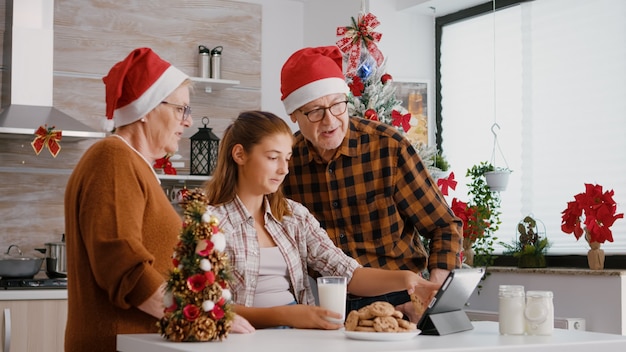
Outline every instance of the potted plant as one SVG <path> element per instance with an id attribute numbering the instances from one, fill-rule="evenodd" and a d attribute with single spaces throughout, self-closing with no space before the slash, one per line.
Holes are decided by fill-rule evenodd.
<path id="1" fill-rule="evenodd" d="M 517 230 L 519 237 L 511 244 L 499 242 L 506 249 L 502 254 L 511 255 L 518 259 L 518 267 L 523 268 L 541 268 L 546 267 L 546 262 L 545 255 L 550 244 L 546 236 L 541 236 L 542 231 L 540 231 L 536 220 L 531 216 L 526 216 L 523 220 L 518 223 Z M 543 232 L 545 235 L 545 227 Z"/>
<path id="2" fill-rule="evenodd" d="M 511 170 L 507 168 L 495 168 L 494 169 L 492 165 L 493 170 L 487 171 L 484 174 L 487 184 L 492 191 L 504 191 L 508 185 L 509 177 Z"/>
<path id="3" fill-rule="evenodd" d="M 507 167 L 506 168 L 500 167 L 496 167 L 492 164 L 487 162 L 481 162 L 477 167 L 476 171 L 481 172 L 485 179 L 488 187 L 493 191 L 505 191 L 508 184 L 509 176 L 512 171 Z"/>
<path id="4" fill-rule="evenodd" d="M 497 239 L 494 235 L 501 223 L 500 200 L 499 193 L 491 189 L 486 180 L 485 173 L 489 171 L 495 171 L 493 165 L 487 162 L 480 162 L 467 170 L 466 176 L 470 177 L 469 190 L 468 189 L 469 196 L 468 207 L 472 209 L 474 215 L 469 220 L 469 226 L 473 228 L 474 234 L 470 239 L 474 253 L 474 266 L 488 266 L 492 264 L 496 257 L 492 254 L 494 250 L 493 245 Z"/>
<path id="5" fill-rule="evenodd" d="M 567 234 L 574 234 L 577 240 L 585 233 L 585 239 L 589 244 L 591 248 L 588 253 L 588 261 L 590 268 L 595 270 L 604 268 L 604 253 L 600 246 L 606 241 L 613 242 L 612 232 L 610 228 L 616 220 L 624 217 L 623 213 L 617 213 L 617 204 L 613 198 L 614 190 L 603 191 L 603 187 L 598 184 L 585 184 L 585 192 L 578 193 L 574 197 L 574 201 L 567 202 L 567 208 L 562 211 L 562 219 L 561 230 Z"/>
<path id="6" fill-rule="evenodd" d="M 441 178 L 446 178 L 449 174 L 449 164 L 445 158 L 438 149 L 434 146 L 429 146 L 421 142 L 414 142 L 412 145 L 418 153 L 424 164 L 435 181 Z"/>

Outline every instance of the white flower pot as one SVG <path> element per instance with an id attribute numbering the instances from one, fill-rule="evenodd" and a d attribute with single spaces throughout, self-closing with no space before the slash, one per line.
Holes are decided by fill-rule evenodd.
<path id="1" fill-rule="evenodd" d="M 485 173 L 486 182 L 489 187 L 491 191 L 502 191 L 506 190 L 507 184 L 508 186 L 509 176 L 511 172 L 510 170 L 498 170 L 496 171 L 489 171 Z"/>

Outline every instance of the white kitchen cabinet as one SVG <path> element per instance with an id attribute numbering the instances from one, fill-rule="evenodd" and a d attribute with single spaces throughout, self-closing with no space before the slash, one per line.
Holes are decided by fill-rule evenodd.
<path id="1" fill-rule="evenodd" d="M 0 301 L 0 310 L 2 317 L 0 323 L 2 331 L 2 340 L 0 344 L 0 352 L 64 352 L 64 337 L 67 318 L 67 309 L 68 305 L 66 299 L 54 299 L 52 300 L 6 300 Z"/>

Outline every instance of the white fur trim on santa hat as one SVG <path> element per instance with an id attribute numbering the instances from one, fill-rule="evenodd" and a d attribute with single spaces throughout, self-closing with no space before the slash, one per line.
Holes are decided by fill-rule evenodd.
<path id="1" fill-rule="evenodd" d="M 119 108 L 114 111 L 115 128 L 135 122 L 143 117 L 156 107 L 189 77 L 174 66 L 169 66 L 163 73 L 140 97 L 131 103 Z"/>
<path id="2" fill-rule="evenodd" d="M 329 78 L 321 79 L 307 84 L 297 89 L 287 96 L 283 101 L 286 111 L 289 115 L 299 108 L 309 103 L 310 102 L 330 94 L 347 93 L 349 92 L 349 88 L 344 79 L 336 77 L 331 77 Z"/>

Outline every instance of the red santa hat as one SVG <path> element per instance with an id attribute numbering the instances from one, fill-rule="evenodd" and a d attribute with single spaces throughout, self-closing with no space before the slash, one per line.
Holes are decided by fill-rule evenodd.
<path id="1" fill-rule="evenodd" d="M 108 120 L 114 119 L 114 127 L 127 125 L 140 119 L 157 106 L 187 79 L 187 75 L 162 59 L 149 48 L 139 48 L 134 50 L 123 60 L 114 65 L 103 79 L 106 91 L 106 115 Z"/>
<path id="2" fill-rule="evenodd" d="M 297 51 L 289 57 L 283 66 L 281 73 L 281 91 L 282 95 L 281 100 L 283 101 L 287 114 L 291 114 L 297 109 L 310 102 L 326 95 L 340 93 L 349 93 L 349 88 L 346 83 L 342 68 L 343 58 L 338 46 L 328 46 L 324 47 L 306 48 Z"/>

